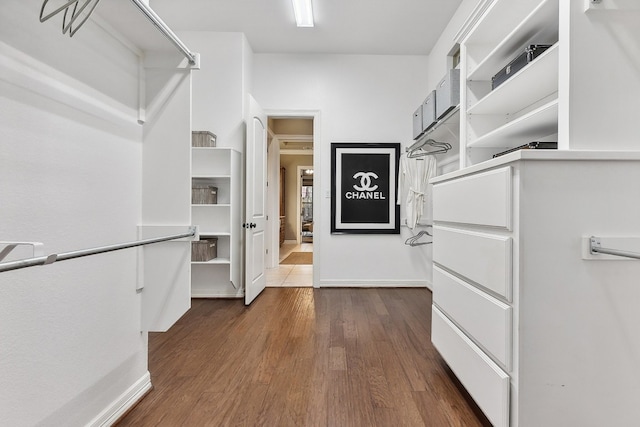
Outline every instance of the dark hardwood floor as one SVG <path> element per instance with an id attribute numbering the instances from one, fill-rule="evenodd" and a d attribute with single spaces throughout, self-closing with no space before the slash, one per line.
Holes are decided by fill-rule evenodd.
<path id="1" fill-rule="evenodd" d="M 481 426 L 490 425 L 458 384 L 430 342 L 431 293 L 423 289 L 350 289 L 267 288 L 249 308 L 238 300 L 193 299 L 191 310 L 167 332 L 150 334 L 150 370 L 154 389 L 118 423 L 118 427 L 131 426 L 364 426 Z"/>

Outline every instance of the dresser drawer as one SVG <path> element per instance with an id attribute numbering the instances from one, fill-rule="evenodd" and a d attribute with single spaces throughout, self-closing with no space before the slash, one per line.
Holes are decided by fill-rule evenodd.
<path id="1" fill-rule="evenodd" d="M 433 261 L 438 264 L 503 297 L 511 302 L 512 284 L 512 238 L 507 236 L 500 236 L 436 226 L 433 231 Z"/>
<path id="2" fill-rule="evenodd" d="M 433 189 L 433 221 L 440 221 L 491 226 L 498 227 L 511 230 L 512 222 L 512 171 L 510 166 L 436 184 Z"/>
<path id="3" fill-rule="evenodd" d="M 492 297 L 473 286 L 435 266 L 433 273 L 433 302 L 441 310 L 485 350 L 492 355 L 509 370 L 511 369 L 512 321 L 512 307 Z"/>
<path id="4" fill-rule="evenodd" d="M 495 427 L 507 427 L 509 423 L 509 394 L 510 380 L 508 375 L 503 371 L 479 348 L 436 307 L 432 308 L 432 342 L 455 374 L 475 401 Z"/>

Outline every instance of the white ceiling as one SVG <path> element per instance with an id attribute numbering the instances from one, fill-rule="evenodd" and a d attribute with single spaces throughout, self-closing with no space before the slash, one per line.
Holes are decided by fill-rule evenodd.
<path id="1" fill-rule="evenodd" d="M 255 53 L 328 53 L 351 54 L 428 54 L 462 0 L 313 0 L 313 4 L 316 26 L 312 28 L 296 28 L 291 0 L 150 0 L 150 5 L 157 13 L 174 31 L 187 30 L 200 30 L 226 32 L 244 32 Z"/>

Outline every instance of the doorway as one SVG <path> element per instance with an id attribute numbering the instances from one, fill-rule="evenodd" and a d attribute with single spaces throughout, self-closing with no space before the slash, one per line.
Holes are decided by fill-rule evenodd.
<path id="1" fill-rule="evenodd" d="M 278 213 L 278 230 L 271 235 L 277 236 L 277 259 L 272 258 L 272 268 L 267 269 L 267 287 L 308 287 L 313 286 L 314 217 L 313 213 L 314 183 L 314 117 L 292 117 L 270 116 L 268 121 L 270 141 L 269 146 L 271 151 L 277 151 L 277 155 L 270 155 L 269 167 L 271 171 L 270 176 L 278 181 L 278 185 L 271 187 L 272 195 L 268 197 L 273 200 L 271 214 Z M 274 173 L 277 167 L 278 173 Z M 277 189 L 277 195 L 273 195 Z"/>

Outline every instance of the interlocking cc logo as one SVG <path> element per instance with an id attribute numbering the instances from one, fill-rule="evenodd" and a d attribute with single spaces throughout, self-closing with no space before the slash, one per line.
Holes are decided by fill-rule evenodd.
<path id="1" fill-rule="evenodd" d="M 373 172 L 358 172 L 352 177 L 355 179 L 360 178 L 360 186 L 354 185 L 353 184 L 353 188 L 357 191 L 375 191 L 378 187 L 378 185 L 371 186 L 372 179 L 378 179 L 378 175 Z"/>

